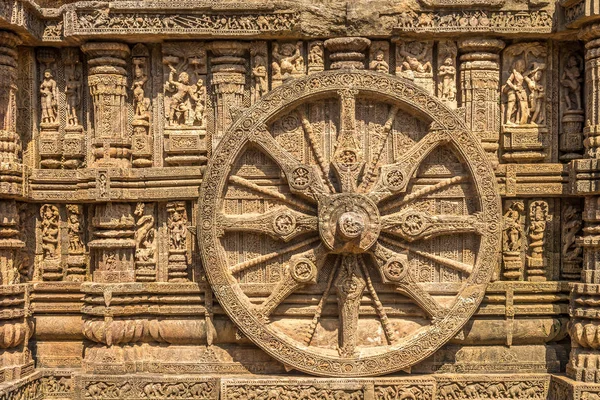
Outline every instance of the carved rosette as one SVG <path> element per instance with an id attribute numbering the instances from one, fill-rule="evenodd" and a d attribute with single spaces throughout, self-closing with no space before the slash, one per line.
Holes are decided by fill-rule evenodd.
<path id="1" fill-rule="evenodd" d="M 15 34 L 0 30 L 0 175 L 2 179 L 0 183 L 0 192 L 10 194 L 19 194 L 21 190 L 22 175 L 21 152 L 21 141 L 16 129 L 16 121 L 17 107 L 16 103 L 17 83 L 17 52 L 16 47 L 22 42 Z"/>
<path id="2" fill-rule="evenodd" d="M 498 90 L 500 78 L 500 57 L 498 53 L 504 48 L 505 44 L 502 40 L 487 38 L 472 38 L 458 41 L 458 47 L 460 51 L 460 72 L 461 106 L 464 110 L 466 124 L 480 139 L 483 147 L 493 165 L 498 165 L 498 158 L 500 123 L 500 113 L 498 107 Z"/>
<path id="3" fill-rule="evenodd" d="M 92 141 L 94 164 L 100 166 L 110 166 L 126 168 L 131 167 L 131 148 L 130 129 L 128 121 L 128 110 L 126 102 L 128 85 L 126 68 L 130 50 L 128 46 L 122 43 L 102 42 L 92 42 L 83 44 L 82 49 L 88 56 L 88 84 L 93 103 L 94 128 L 94 137 Z"/>
<path id="4" fill-rule="evenodd" d="M 365 376 L 382 374 L 407 368 L 426 358 L 451 339 L 475 311 L 495 268 L 500 240 L 500 204 L 493 171 L 476 137 L 467 131 L 459 117 L 435 98 L 408 80 L 377 72 L 344 70 L 323 72 L 294 80 L 267 94 L 232 125 L 208 167 L 201 189 L 198 220 L 199 242 L 207 277 L 221 306 L 241 331 L 262 349 L 287 366 L 316 375 L 339 376 Z M 324 98 L 336 103 L 335 132 L 331 137 L 316 129 L 320 121 L 313 119 Z M 408 139 L 396 121 L 404 123 L 412 118 L 405 110 L 412 110 L 422 118 L 422 128 Z M 453 282 L 449 303 L 442 304 L 430 290 L 441 282 Z M 289 313 L 283 301 L 310 293 L 310 300 Z M 363 128 L 368 115 L 359 110 L 365 102 L 379 110 L 369 129 Z M 456 196 L 451 202 L 441 207 L 439 192 L 451 188 Z M 338 310 L 333 312 L 326 304 L 331 295 L 337 300 Z M 409 299 L 413 306 L 395 304 L 395 298 Z M 407 318 L 416 318 L 418 327 L 410 328 Z M 390 307 L 400 307 L 407 317 L 394 313 Z M 365 314 L 365 300 L 373 307 L 373 313 Z M 386 142 L 401 146 L 394 153 Z"/>

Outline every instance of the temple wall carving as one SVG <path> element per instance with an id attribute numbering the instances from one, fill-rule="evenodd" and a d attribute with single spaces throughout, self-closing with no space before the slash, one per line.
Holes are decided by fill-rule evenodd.
<path id="1" fill-rule="evenodd" d="M 442 399 L 600 399 L 600 151 L 600 4 L 594 0 L 534 0 L 370 2 L 331 1 L 318 6 L 306 0 L 273 2 L 122 0 L 104 3 L 72 0 L 7 0 L 0 3 L 0 400 L 207 399 Z"/>

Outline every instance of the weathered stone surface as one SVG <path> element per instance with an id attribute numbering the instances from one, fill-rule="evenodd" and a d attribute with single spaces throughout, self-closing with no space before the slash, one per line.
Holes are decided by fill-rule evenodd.
<path id="1" fill-rule="evenodd" d="M 235 1 L 146 0 L 88 1 L 7 0 L 0 2 L 0 400 L 201 399 L 432 399 L 600 399 L 600 164 L 600 22 L 597 0 L 519 0 Z"/>

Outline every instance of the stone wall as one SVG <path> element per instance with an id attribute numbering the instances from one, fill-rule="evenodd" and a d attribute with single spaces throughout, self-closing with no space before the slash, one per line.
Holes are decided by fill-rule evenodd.
<path id="1" fill-rule="evenodd" d="M 600 141 L 600 5 L 595 1 L 490 0 L 344 1 L 120 1 L 114 2 L 9 0 L 0 3 L 0 393 L 1 399 L 454 399 L 600 399 L 600 300 L 600 189 L 596 186 Z"/>

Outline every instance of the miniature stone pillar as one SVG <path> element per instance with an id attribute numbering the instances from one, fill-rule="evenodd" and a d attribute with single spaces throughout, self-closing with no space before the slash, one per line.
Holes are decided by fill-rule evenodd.
<path id="1" fill-rule="evenodd" d="M 89 242 L 89 247 L 92 253 L 93 273 L 94 282 L 110 283 L 115 282 L 135 282 L 135 253 L 136 243 L 134 239 L 135 233 L 135 221 L 130 203 L 104 203 L 96 206 L 94 218 L 92 218 L 93 240 Z"/>
<path id="2" fill-rule="evenodd" d="M 126 101 L 127 93 L 127 59 L 130 53 L 129 47 L 123 43 L 101 42 L 91 42 L 83 45 L 82 50 L 89 56 L 88 67 L 88 82 L 94 106 L 94 123 L 93 127 L 94 135 L 92 140 L 93 154 L 93 165 L 126 168 L 131 167 L 131 144 L 128 132 L 129 127 Z"/>
<path id="3" fill-rule="evenodd" d="M 498 105 L 500 73 L 500 59 L 499 52 L 506 46 L 502 40 L 487 38 L 471 38 L 459 41 L 458 45 L 460 53 L 460 76 L 461 92 L 460 105 L 464 110 L 466 123 L 481 139 L 483 148 L 489 156 L 493 165 L 498 165 L 498 152 L 500 136 L 500 109 Z"/>
<path id="4" fill-rule="evenodd" d="M 22 248 L 26 245 L 19 237 L 19 216 L 16 202 L 13 200 L 4 200 L 0 202 L 0 285 L 8 285 L 16 283 L 20 283 L 20 276 L 18 262 L 16 256 L 18 249 Z"/>
<path id="5" fill-rule="evenodd" d="M 215 103 L 214 107 L 215 115 L 215 121 L 214 132 L 212 136 L 212 149 L 216 148 L 224 134 L 234 120 L 232 112 L 244 106 L 244 92 L 246 81 L 246 61 L 245 57 L 248 50 L 248 44 L 234 41 L 218 41 L 211 44 L 210 49 L 212 52 L 212 85 L 215 96 Z"/>
<path id="6" fill-rule="evenodd" d="M 365 62 L 366 56 L 365 52 L 371 44 L 371 40 L 360 37 L 342 37 L 325 40 L 324 44 L 325 48 L 330 52 L 329 56 L 331 64 L 330 65 L 330 69 L 334 70 L 339 69 L 365 69 Z"/>
<path id="7" fill-rule="evenodd" d="M 580 283 L 571 283 L 570 333 L 572 344 L 570 356 L 566 371 L 569 377 L 578 381 L 600 383 L 600 308 L 596 305 L 600 299 L 600 192 L 597 184 L 584 185 L 578 183 L 576 189 L 578 195 L 585 195 L 584 211 L 582 216 L 584 221 L 583 236 L 576 241 L 583 249 L 583 265 Z M 600 145 L 600 114 L 598 110 L 600 103 L 600 92 L 598 85 L 600 78 L 600 25 L 593 25 L 582 30 L 581 38 L 587 40 L 586 47 L 585 84 L 586 138 L 584 142 L 586 150 L 585 159 L 575 160 L 573 166 L 575 170 L 595 175 L 600 169 L 597 158 L 599 154 L 597 150 Z"/>
<path id="8" fill-rule="evenodd" d="M 20 194 L 22 181 L 21 144 L 19 135 L 16 131 L 16 119 L 17 107 L 16 103 L 17 83 L 17 70 L 18 64 L 16 46 L 20 44 L 20 40 L 15 34 L 5 31 L 0 31 L 0 179 L 0 193 L 9 194 Z"/>

